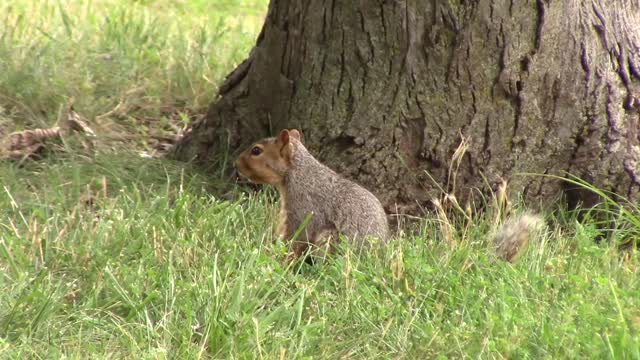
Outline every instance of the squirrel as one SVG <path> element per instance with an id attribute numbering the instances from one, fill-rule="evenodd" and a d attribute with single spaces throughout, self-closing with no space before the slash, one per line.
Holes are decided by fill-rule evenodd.
<path id="1" fill-rule="evenodd" d="M 374 237 L 384 242 L 390 237 L 386 214 L 379 200 L 370 192 L 361 186 L 341 176 L 315 159 L 303 144 L 300 131 L 295 129 L 280 131 L 278 136 L 260 140 L 242 152 L 234 162 L 235 171 L 253 183 L 274 185 L 280 196 L 279 224 L 275 233 L 283 238 L 293 240 L 287 259 L 292 260 L 305 254 L 309 249 L 321 255 L 329 251 L 340 233 L 358 245 L 367 245 L 367 237 Z M 527 213 L 519 215 L 509 217 L 491 236 L 496 255 L 505 261 L 514 262 L 528 244 L 529 239 L 545 227 L 544 220 L 540 216 Z"/>
<path id="2" fill-rule="evenodd" d="M 281 131 L 277 137 L 266 138 L 255 143 L 240 154 L 233 164 L 239 174 L 254 183 L 265 183 L 275 186 L 280 196 L 280 209 L 277 235 L 293 240 L 287 259 L 299 258 L 309 250 L 322 254 L 330 249 L 340 233 L 357 245 L 368 246 L 372 237 L 384 242 L 389 238 L 389 228 L 386 214 L 379 200 L 370 192 L 361 186 L 341 176 L 317 160 L 302 143 L 301 131 L 294 129 Z"/>

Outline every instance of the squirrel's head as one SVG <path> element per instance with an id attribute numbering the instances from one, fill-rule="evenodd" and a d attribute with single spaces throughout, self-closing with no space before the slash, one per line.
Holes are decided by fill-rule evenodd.
<path id="1" fill-rule="evenodd" d="M 294 140 L 301 141 L 301 133 L 295 129 L 281 131 L 277 137 L 264 139 L 257 142 L 245 150 L 239 155 L 234 164 L 240 174 L 255 183 L 265 183 L 273 185 L 280 185 L 290 167 L 294 151 L 295 151 Z"/>

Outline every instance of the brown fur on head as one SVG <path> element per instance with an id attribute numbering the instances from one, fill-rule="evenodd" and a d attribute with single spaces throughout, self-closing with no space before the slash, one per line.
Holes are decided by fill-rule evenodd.
<path id="1" fill-rule="evenodd" d="M 240 154 L 234 164 L 239 173 L 254 183 L 265 183 L 273 185 L 278 185 L 282 183 L 283 179 L 291 165 L 291 159 L 295 150 L 290 138 L 294 138 L 301 141 L 301 135 L 299 131 L 295 129 L 288 130 L 284 128 L 276 138 L 266 138 L 255 143 Z"/>

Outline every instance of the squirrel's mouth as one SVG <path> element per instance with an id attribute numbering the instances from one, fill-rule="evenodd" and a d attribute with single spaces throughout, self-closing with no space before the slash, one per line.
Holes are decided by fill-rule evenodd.
<path id="1" fill-rule="evenodd" d="M 239 183 L 255 183 L 252 179 L 248 177 L 241 173 L 238 173 L 238 175 L 236 178 L 236 182 Z"/>
<path id="2" fill-rule="evenodd" d="M 234 167 L 232 172 L 231 177 L 233 180 L 234 181 L 240 183 L 248 182 L 250 179 L 245 175 L 236 167 Z"/>
<path id="3" fill-rule="evenodd" d="M 246 175 L 237 164 L 234 164 L 234 165 L 231 177 L 236 183 L 245 184 L 250 183 L 254 183 L 256 182 L 252 180 L 250 176 Z"/>
<path id="4" fill-rule="evenodd" d="M 240 180 L 242 180 L 242 177 L 237 168 L 234 166 L 230 175 L 231 180 L 237 182 Z"/>

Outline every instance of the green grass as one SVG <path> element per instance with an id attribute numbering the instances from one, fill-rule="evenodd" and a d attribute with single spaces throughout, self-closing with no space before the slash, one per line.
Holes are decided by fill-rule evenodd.
<path id="1" fill-rule="evenodd" d="M 103 138 L 125 132 L 145 134 L 165 128 L 171 129 L 168 123 L 172 121 L 180 125 L 202 113 L 214 98 L 220 80 L 238 63 L 242 61 L 253 45 L 266 13 L 267 0 L 178 1 L 72 0 L 5 0 L 0 3 L 0 108 L 0 136 L 14 130 L 50 125 L 58 119 L 61 108 L 73 98 L 77 111 L 87 117 Z M 115 109 L 109 116 L 93 120 L 97 116 L 106 114 Z"/>
<path id="2" fill-rule="evenodd" d="M 283 266 L 284 245 L 271 239 L 270 226 L 275 208 L 271 191 L 260 195 L 238 191 L 215 197 L 221 185 L 191 169 L 166 161 L 137 159 L 133 154 L 126 160 L 106 155 L 94 159 L 58 158 L 45 164 L 29 163 L 23 168 L 4 166 L 0 181 L 0 353 L 3 358 L 47 357 L 96 358 L 295 358 L 464 357 L 555 358 L 560 357 L 639 358 L 640 291 L 638 255 L 624 257 L 612 247 L 594 242 L 597 231 L 589 225 L 565 226 L 535 240 L 515 266 L 495 259 L 486 240 L 488 223 L 479 218 L 469 229 L 467 240 L 454 249 L 447 245 L 433 219 L 424 219 L 415 235 L 407 235 L 372 253 L 359 254 L 347 248 L 318 267 L 302 266 L 299 271 Z M 569 220 L 555 219 L 555 224 L 573 223 Z"/>
<path id="3" fill-rule="evenodd" d="M 464 241 L 451 248 L 433 217 L 420 220 L 415 233 L 402 235 L 385 247 L 364 255 L 347 247 L 320 265 L 289 268 L 282 263 L 287 246 L 273 241 L 270 230 L 275 209 L 273 192 L 246 193 L 184 164 L 138 157 L 150 133 L 171 129 L 200 115 L 215 95 L 216 84 L 249 52 L 264 17 L 267 0 L 183 1 L 43 1 L 11 0 L 0 3 L 0 137 L 13 130 L 51 125 L 71 98 L 98 134 L 96 151 L 54 153 L 39 161 L 0 162 L 0 358 L 148 358 L 461 358 L 640 358 L 640 261 L 636 253 L 621 253 L 609 244 L 638 231 L 617 232 L 599 244 L 594 220 L 580 224 L 568 213 L 549 214 L 552 229 L 532 242 L 528 251 L 513 265 L 495 259 L 487 239 L 490 220 L 478 216 L 465 231 Z M 633 226 L 639 224 L 638 207 L 622 213 L 611 202 L 607 210 Z M 117 136 L 124 146 L 109 144 Z"/>

